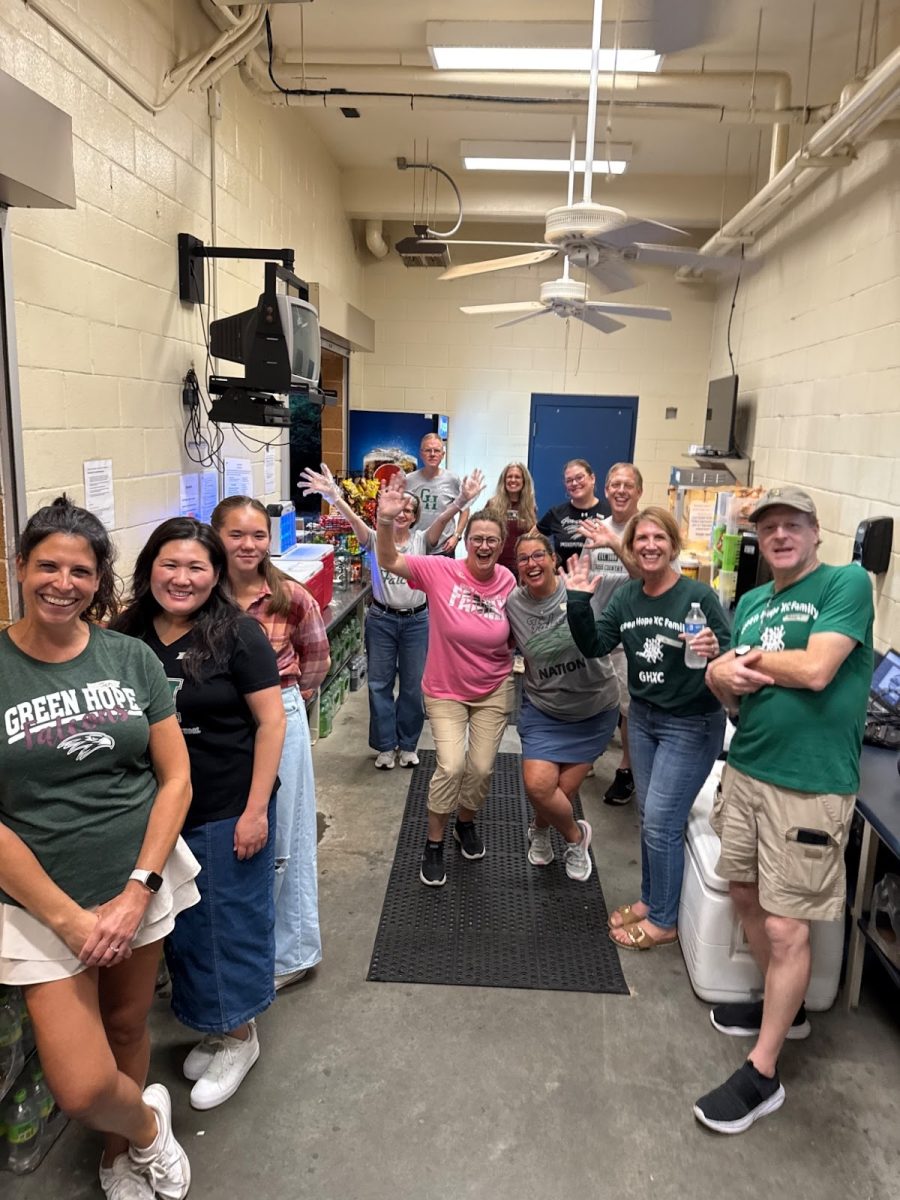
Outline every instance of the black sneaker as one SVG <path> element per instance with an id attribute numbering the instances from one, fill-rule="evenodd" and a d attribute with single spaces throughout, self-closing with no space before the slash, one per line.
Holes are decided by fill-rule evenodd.
<path id="1" fill-rule="evenodd" d="M 784 1103 L 785 1093 L 777 1073 L 771 1079 L 759 1073 L 750 1061 L 746 1061 L 726 1082 L 699 1099 L 693 1108 L 694 1116 L 709 1128 L 724 1134 L 736 1134 L 745 1131 L 758 1119 L 777 1110 Z"/>
<path id="2" fill-rule="evenodd" d="M 483 858 L 486 852 L 484 844 L 476 828 L 474 821 L 465 822 L 458 820 L 454 824 L 453 835 L 454 839 L 459 845 L 463 857 L 469 860 L 477 860 Z"/>
<path id="3" fill-rule="evenodd" d="M 710 1021 L 718 1031 L 731 1036 L 754 1036 L 758 1034 L 762 1023 L 763 1000 L 753 1002 L 739 1003 L 724 1003 L 713 1007 L 710 1011 Z M 806 1015 L 805 1004 L 801 1006 L 786 1036 L 787 1040 L 803 1040 L 811 1034 L 811 1027 Z"/>
<path id="4" fill-rule="evenodd" d="M 616 769 L 613 782 L 604 794 L 604 802 L 609 805 L 620 806 L 628 803 L 634 793 L 635 787 L 631 769 Z"/>
<path id="5" fill-rule="evenodd" d="M 446 882 L 443 853 L 443 843 L 427 841 L 422 854 L 419 874 L 421 882 L 428 886 L 437 887 L 443 886 Z"/>

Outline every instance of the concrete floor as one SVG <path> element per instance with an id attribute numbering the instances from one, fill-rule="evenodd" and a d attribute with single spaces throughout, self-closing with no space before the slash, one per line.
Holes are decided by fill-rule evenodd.
<path id="1" fill-rule="evenodd" d="M 793 1200 L 896 1200 L 900 1195 L 900 1048 L 897 995 L 881 985 L 877 967 L 867 970 L 860 1009 L 813 1015 L 813 1037 L 786 1046 L 780 1067 L 788 1098 L 782 1110 L 739 1137 L 717 1137 L 695 1122 L 690 1105 L 738 1066 L 749 1043 L 716 1034 L 708 1020 L 708 1006 L 693 996 L 679 951 L 622 956 L 631 996 L 365 983 L 365 978 L 410 776 L 404 771 L 374 772 L 368 742 L 366 693 L 350 696 L 330 737 L 315 748 L 320 820 L 320 889 L 325 961 L 307 980 L 283 994 L 259 1022 L 262 1057 L 232 1102 L 205 1114 L 191 1110 L 179 1066 L 192 1040 L 160 1001 L 153 1018 L 153 1078 L 168 1084 L 173 1095 L 176 1129 L 192 1160 L 192 1200 L 281 1200 L 293 1196 L 327 1200 L 544 1200 L 570 1194 L 605 1200 L 757 1200 L 776 1191 Z M 638 876 L 636 813 L 600 803 L 619 754 L 613 748 L 583 789 L 586 813 L 594 828 L 593 850 L 608 903 L 633 900 Z M 96 1179 L 97 1145 L 93 1135 L 71 1125 L 33 1177 L 0 1176 L 3 1200 L 77 1200 L 101 1195 Z M 518 749 L 516 734 L 509 730 L 503 749 Z"/>

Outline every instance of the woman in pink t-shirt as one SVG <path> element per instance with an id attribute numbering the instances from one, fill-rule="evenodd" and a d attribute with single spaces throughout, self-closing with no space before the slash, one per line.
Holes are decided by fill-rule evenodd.
<path id="1" fill-rule="evenodd" d="M 485 848 L 474 821 L 485 800 L 497 751 L 513 705 L 512 659 L 505 601 L 516 586 L 511 572 L 497 564 L 506 530 L 496 516 L 485 509 L 472 515 L 465 532 L 466 559 L 401 555 L 393 537 L 393 522 L 403 503 L 404 478 L 398 472 L 380 492 L 376 544 L 379 566 L 409 581 L 412 586 L 426 593 L 429 604 L 429 640 L 422 689 L 436 748 L 437 764 L 429 789 L 427 838 L 420 865 L 420 879 L 425 885 L 438 887 L 446 882 L 443 855 L 443 840 L 450 813 L 457 812 L 453 835 L 465 860 L 476 860 L 485 856 Z"/>

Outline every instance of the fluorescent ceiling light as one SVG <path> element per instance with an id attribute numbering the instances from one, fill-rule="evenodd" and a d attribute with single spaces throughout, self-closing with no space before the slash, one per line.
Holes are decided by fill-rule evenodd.
<path id="1" fill-rule="evenodd" d="M 437 70 L 464 70 L 589 72 L 591 64 L 591 48 L 556 47 L 429 46 L 429 52 Z M 599 66 L 600 72 L 611 72 L 615 69 L 624 73 L 657 71 L 662 56 L 648 49 L 620 49 L 617 56 L 615 50 L 600 48 Z"/>
<path id="2" fill-rule="evenodd" d="M 562 142 L 461 141 L 460 154 L 465 167 L 470 170 L 490 170 L 567 173 L 569 169 L 569 146 Z M 632 157 L 632 144 L 613 142 L 608 147 L 602 142 L 596 144 L 592 169 L 596 173 L 622 174 Z M 582 147 L 576 147 L 575 172 L 583 173 L 585 169 Z"/>

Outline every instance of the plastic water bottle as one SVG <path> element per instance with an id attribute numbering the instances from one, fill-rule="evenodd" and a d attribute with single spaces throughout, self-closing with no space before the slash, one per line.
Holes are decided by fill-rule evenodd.
<path id="1" fill-rule="evenodd" d="M 49 1088 L 46 1083 L 43 1071 L 39 1064 L 31 1069 L 30 1092 L 30 1097 L 41 1126 L 40 1134 L 44 1143 L 48 1142 L 51 1129 L 51 1120 L 55 1107 L 55 1103 Z"/>
<path id="2" fill-rule="evenodd" d="M 693 650 L 691 645 L 693 638 L 697 635 L 706 627 L 708 622 L 699 602 L 693 602 L 684 622 L 684 631 L 687 636 L 685 644 L 685 666 L 694 669 L 706 668 L 707 659 Z"/>
<path id="3" fill-rule="evenodd" d="M 0 1097 L 2 1097 L 12 1085 L 23 1065 L 22 1031 L 19 1007 L 18 993 L 5 988 L 0 988 Z"/>
<path id="4" fill-rule="evenodd" d="M 36 1166 L 41 1156 L 40 1134 L 41 1122 L 33 1102 L 24 1087 L 20 1087 L 15 1092 L 6 1114 L 8 1156 L 7 1165 L 8 1169 L 17 1174 L 27 1173 Z"/>

